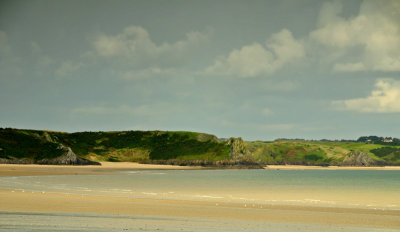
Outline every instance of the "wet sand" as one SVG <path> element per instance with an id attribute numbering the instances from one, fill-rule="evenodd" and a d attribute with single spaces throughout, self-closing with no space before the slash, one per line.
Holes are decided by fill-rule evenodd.
<path id="1" fill-rule="evenodd" d="M 78 195 L 59 193 L 35 192 L 16 190 L 0 189 L 0 214 L 4 215 L 2 222 L 0 218 L 0 225 L 26 226 L 19 230 L 14 227 L 6 227 L 16 231 L 23 231 L 31 225 L 41 225 L 44 230 L 53 222 L 44 222 L 50 215 L 53 219 L 62 214 L 68 214 L 69 216 L 62 216 L 60 221 L 74 223 L 78 218 L 83 220 L 82 223 L 90 223 L 93 218 L 98 218 L 91 227 L 107 221 L 109 226 L 120 220 L 125 220 L 133 231 L 138 231 L 148 225 L 149 230 L 162 229 L 173 231 L 178 227 L 182 229 L 200 231 L 214 229 L 210 231 L 239 231 L 246 227 L 250 231 L 262 231 L 272 225 L 280 227 L 276 231 L 313 231 L 311 227 L 320 228 L 314 231 L 385 231 L 393 230 L 400 231 L 400 211 L 372 209 L 277 205 L 232 203 L 197 201 L 189 201 L 129 198 L 106 196 L 98 196 Z M 165 165 L 143 165 L 135 163 L 102 163 L 102 166 L 62 166 L 40 165 L 0 165 L 0 176 L 64 175 L 91 175 L 112 174 L 122 170 L 141 170 L 148 169 L 152 170 L 173 169 L 198 169 L 202 167 L 185 167 Z M 343 169 L 338 167 L 282 166 L 270 166 L 266 169 L 323 169 L 329 170 Z M 388 169 L 383 166 L 382 170 L 399 170 L 398 167 Z M 85 225 L 77 225 L 77 231 Z M 27 225 L 26 220 L 32 220 Z M 93 214 L 98 215 L 95 217 L 89 216 Z M 115 231 L 122 231 L 121 227 Z M 86 222 L 83 218 L 89 218 Z M 39 216 L 43 214 L 48 216 Z"/>
<path id="2" fill-rule="evenodd" d="M 237 203 L 219 203 L 211 202 L 143 199 L 91 196 L 64 194 L 44 193 L 8 190 L 0 190 L 0 211 L 5 212 L 29 212 L 52 213 L 90 213 L 121 216 L 144 216 L 187 219 L 187 220 L 196 219 L 221 221 L 282 223 L 316 225 L 326 225 L 362 228 L 375 228 L 396 229 L 400 230 L 400 211 L 394 210 L 381 210 L 365 209 L 295 206 L 247 204 Z"/>

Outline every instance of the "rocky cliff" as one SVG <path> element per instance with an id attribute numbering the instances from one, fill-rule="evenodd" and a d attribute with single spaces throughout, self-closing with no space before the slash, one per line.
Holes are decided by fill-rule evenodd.
<path id="1" fill-rule="evenodd" d="M 372 166 L 376 166 L 377 164 L 377 162 L 376 161 L 372 159 L 370 155 L 364 152 L 358 151 L 353 151 L 345 157 L 342 163 L 342 166 L 367 166 L 365 167 Z"/>
<path id="2" fill-rule="evenodd" d="M 60 143 L 60 148 L 64 150 L 64 154 L 58 157 L 51 159 L 42 159 L 35 162 L 35 163 L 40 164 L 62 165 L 100 165 L 100 163 L 77 157 L 70 147 L 67 147 L 61 144 Z"/>
<path id="3" fill-rule="evenodd" d="M 226 142 L 227 146 L 231 147 L 230 148 L 230 152 L 229 155 L 230 159 L 234 160 L 238 160 L 251 159 L 251 154 L 246 147 L 242 138 L 241 137 L 235 138 L 231 137 L 233 138 L 229 138 Z"/>

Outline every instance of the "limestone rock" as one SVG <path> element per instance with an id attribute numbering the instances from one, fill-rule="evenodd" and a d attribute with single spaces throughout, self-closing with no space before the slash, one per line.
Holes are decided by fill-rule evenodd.
<path id="1" fill-rule="evenodd" d="M 358 151 L 353 151 L 345 157 L 342 163 L 343 166 L 374 166 L 377 164 L 376 161 L 371 158 L 370 155 L 364 152 Z"/>
<path id="2" fill-rule="evenodd" d="M 46 141 L 53 143 L 55 143 L 55 142 L 47 132 L 44 132 L 43 136 Z"/>
<path id="3" fill-rule="evenodd" d="M 243 139 L 240 137 L 236 138 L 229 138 L 226 143 L 231 148 L 229 156 L 230 156 L 230 159 L 237 160 L 241 160 L 246 159 L 251 157 L 251 154 L 245 146 Z"/>
<path id="4" fill-rule="evenodd" d="M 37 163 L 41 164 L 45 164 L 64 165 L 100 165 L 100 163 L 91 161 L 77 157 L 70 147 L 67 147 L 61 144 L 60 143 L 60 148 L 65 151 L 64 155 L 57 157 L 53 159 L 45 159 L 37 161 Z"/>
<path id="5" fill-rule="evenodd" d="M 200 133 L 199 135 L 198 133 L 197 139 L 198 141 L 203 142 L 210 142 L 208 141 L 215 142 L 219 142 L 218 138 L 214 135 L 202 133 Z"/>
<path id="6" fill-rule="evenodd" d="M 10 156 L 12 157 L 9 156 L 8 158 L 0 158 L 0 164 L 33 164 L 33 160 L 29 159 L 18 159 L 14 157 Z"/>

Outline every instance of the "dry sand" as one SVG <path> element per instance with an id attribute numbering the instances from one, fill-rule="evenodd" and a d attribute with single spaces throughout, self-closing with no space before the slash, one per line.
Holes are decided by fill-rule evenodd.
<path id="1" fill-rule="evenodd" d="M 0 176 L 28 176 L 51 175 L 87 175 L 108 174 L 112 174 L 117 171 L 128 170 L 167 170 L 204 169 L 199 166 L 180 166 L 166 165 L 142 164 L 131 162 L 101 162 L 101 166 L 82 166 L 60 165 L 30 165 L 8 164 L 0 164 Z M 278 170 L 400 170 L 400 166 L 374 167 L 348 167 L 330 166 L 326 167 L 316 166 L 288 165 L 268 165 L 263 169 Z"/>
<path id="2" fill-rule="evenodd" d="M 0 176 L 28 176 L 51 175 L 85 175 L 108 174 L 112 174 L 117 171 L 126 170 L 173 170 L 196 169 L 201 169 L 201 167 L 193 166 L 182 166 L 164 165 L 142 164 L 131 162 L 101 162 L 101 166 L 92 165 L 84 166 L 58 165 L 36 165 L 4 164 L 0 164 Z"/>

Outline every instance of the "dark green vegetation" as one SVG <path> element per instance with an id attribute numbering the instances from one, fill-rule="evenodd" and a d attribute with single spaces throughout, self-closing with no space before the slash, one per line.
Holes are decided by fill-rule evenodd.
<path id="1" fill-rule="evenodd" d="M 71 147 L 74 152 L 79 156 L 101 161 L 145 161 L 150 160 L 185 159 L 192 160 L 190 159 L 218 160 L 228 158 L 229 148 L 224 144 L 219 142 L 217 138 L 211 135 L 191 132 L 174 132 L 152 131 L 125 131 L 121 132 L 84 132 L 67 134 L 63 133 L 52 133 L 52 136 L 58 137 L 60 141 L 67 146 Z"/>
<path id="2" fill-rule="evenodd" d="M 43 136 L 43 131 L 37 131 L 37 133 L 33 134 L 24 130 L 14 130 L 0 129 L 0 158 L 5 158 L 14 157 L 18 159 L 31 159 L 37 161 L 46 158 L 55 158 L 63 154 L 63 149 L 59 148 L 57 144 L 47 141 Z"/>
<path id="3" fill-rule="evenodd" d="M 382 159 L 393 163 L 400 163 L 400 148 L 396 147 L 380 147 L 382 148 L 372 149 L 371 151 L 373 154 Z"/>
<path id="4" fill-rule="evenodd" d="M 192 132 L 140 131 L 96 132 L 88 132 L 68 133 L 33 130 L 7 129 L 0 129 L 0 160 L 29 160 L 33 163 L 45 163 L 49 160 L 72 153 L 80 159 L 95 161 L 116 161 L 154 163 L 167 163 L 181 165 L 230 166 L 249 166 L 257 164 L 286 164 L 309 165 L 346 165 L 365 166 L 388 165 L 400 165 L 400 147 L 397 139 L 376 137 L 377 136 L 360 137 L 359 141 L 330 141 L 282 140 L 270 142 L 257 141 L 253 142 L 245 142 L 240 139 L 231 138 L 223 141 L 213 135 Z"/>
<path id="5" fill-rule="evenodd" d="M 126 161 L 149 162 L 153 160 L 206 160 L 213 161 L 229 159 L 230 148 L 224 142 L 220 142 L 215 136 L 201 133 L 189 132 L 138 131 L 106 132 L 88 132 L 68 133 L 44 131 L 32 130 L 6 129 L 0 129 L 0 158 L 27 158 L 36 161 L 40 159 L 51 159 L 63 154 L 63 150 L 59 148 L 61 144 L 72 149 L 76 156 L 94 161 Z"/>

